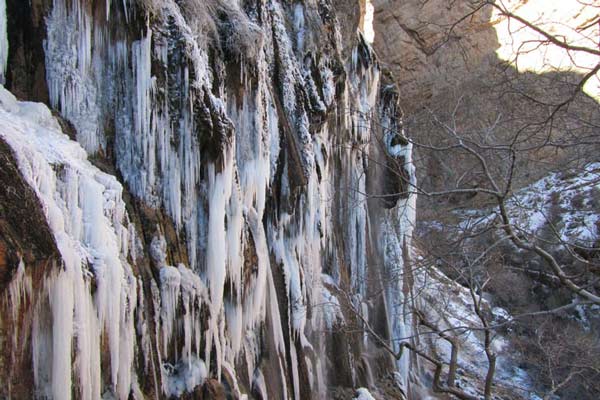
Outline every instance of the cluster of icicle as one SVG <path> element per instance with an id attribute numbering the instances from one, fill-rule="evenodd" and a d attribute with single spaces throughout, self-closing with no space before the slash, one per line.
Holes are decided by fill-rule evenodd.
<path id="1" fill-rule="evenodd" d="M 140 288 L 128 262 L 128 257 L 135 258 L 135 231 L 129 222 L 122 196 L 122 186 L 113 176 L 103 173 L 91 165 L 84 150 L 62 133 L 58 124 L 47 107 L 36 103 L 17 102 L 10 93 L 0 86 L 0 134 L 13 150 L 23 177 L 35 191 L 41 203 L 64 264 L 47 277 L 43 294 L 20 290 L 21 294 L 13 297 L 13 312 L 17 314 L 21 301 L 14 301 L 23 296 L 36 296 L 37 308 L 34 316 L 32 337 L 34 376 L 40 395 L 57 399 L 70 398 L 73 372 L 79 377 L 82 398 L 99 398 L 101 394 L 101 336 L 105 333 L 109 344 L 111 367 L 111 379 L 121 398 L 126 398 L 132 385 L 132 365 L 135 345 L 134 312 Z M 95 277 L 95 295 L 91 296 L 91 274 Z M 24 280 L 20 266 L 15 279 Z M 72 359 L 72 348 L 76 349 L 77 357 Z"/>
<path id="2" fill-rule="evenodd" d="M 51 105 L 77 128 L 77 143 L 63 135 L 46 106 L 17 102 L 3 87 L 0 114 L 0 133 L 15 152 L 21 172 L 38 195 L 63 260 L 63 266 L 46 277 L 43 293 L 32 294 L 18 286 L 14 299 L 35 295 L 36 311 L 32 335 L 36 391 L 43 397 L 70 399 L 73 386 L 81 399 L 98 399 L 107 392 L 120 399 L 143 398 L 135 372 L 144 371 L 144 380 L 153 379 L 157 392 L 176 397 L 199 386 L 212 370 L 218 379 L 225 370 L 231 378 L 244 373 L 257 391 L 266 399 L 265 380 L 258 364 L 261 344 L 259 325 L 264 324 L 275 343 L 284 383 L 286 341 L 292 362 L 293 398 L 301 396 L 295 340 L 313 355 L 323 328 L 342 318 L 336 298 L 322 285 L 337 286 L 340 278 L 336 264 L 348 264 L 359 309 L 366 291 L 368 213 L 366 183 L 372 114 L 380 85 L 377 67 L 362 65 L 356 50 L 350 61 L 342 104 L 334 105 L 335 83 L 325 59 L 319 67 L 322 90 L 319 94 L 304 58 L 307 35 L 307 4 L 295 4 L 291 18 L 278 1 L 266 1 L 267 17 L 263 16 L 263 40 L 254 64 L 256 78 L 251 84 L 246 76 L 234 77 L 245 90 L 241 102 L 215 83 L 204 38 L 194 35 L 177 1 L 167 0 L 155 4 L 153 26 L 148 23 L 136 41 L 129 41 L 127 29 L 111 29 L 109 22 L 116 5 L 107 0 L 105 20 L 96 20 L 87 1 L 55 0 L 47 20 L 46 63 Z M 161 269 L 158 281 L 149 282 L 151 293 L 144 294 L 144 282 L 133 272 L 143 246 L 127 213 L 121 184 L 112 176 L 97 170 L 86 157 L 108 149 L 106 121 L 113 121 L 116 165 L 130 193 L 149 205 L 166 210 L 177 230 L 186 236 L 188 265 L 168 266 L 165 238 L 159 233 L 146 250 Z M 280 154 L 280 114 L 272 85 L 273 61 L 280 63 L 281 107 L 291 122 L 306 184 L 295 213 L 265 213 Z M 202 159 L 194 111 L 200 95 L 214 113 L 226 116 L 234 135 L 226 141 L 220 163 Z M 300 103 L 300 82 L 322 112 L 335 107 L 345 130 L 325 123 L 317 134 L 309 133 L 309 117 Z M 286 331 L 283 326 L 272 271 L 274 263 L 282 267 L 289 306 Z M 346 260 L 335 260 L 332 221 L 337 217 L 345 221 L 344 241 Z M 164 66 L 180 63 L 176 81 L 161 83 L 152 72 L 157 59 Z M 324 374 L 319 356 L 308 362 L 314 391 L 324 390 Z M 244 277 L 244 250 L 251 237 L 257 257 L 251 276 Z M 390 219 L 390 236 L 410 231 L 411 214 Z M 5 66 L 7 52 L 5 6 L 0 8 L 0 61 Z M 398 238 L 384 243 L 394 265 L 402 265 L 402 244 Z M 284 162 L 280 198 L 292 197 L 292 183 L 287 181 L 290 160 Z M 169 58 L 177 55 L 167 24 L 175 24 L 179 35 L 178 44 L 185 60 Z M 234 371 L 237 358 L 244 357 L 247 371 Z M 108 345 L 110 365 L 104 365 L 103 347 Z M 332 158 L 337 157 L 343 168 L 333 171 Z M 159 359 L 159 372 L 148 366 L 155 357 Z M 126 23 L 131 4 L 123 2 Z M 240 398 L 245 396 L 234 382 L 233 390 Z M 153 308 L 154 321 L 150 323 L 148 306 Z M 173 116 L 173 101 L 181 105 Z M 336 199 L 336 190 L 349 190 Z M 137 365 L 140 352 L 146 365 Z M 332 261 L 325 272 L 324 259 Z"/>
<path id="3" fill-rule="evenodd" d="M 403 144 L 395 144 L 394 138 L 398 135 L 403 135 L 402 122 L 398 120 L 397 106 L 394 102 L 390 104 L 380 104 L 380 121 L 383 132 L 383 143 L 388 156 L 396 159 L 409 178 L 405 189 L 407 193 L 399 199 L 395 207 L 388 210 L 384 210 L 379 223 L 380 228 L 378 242 L 380 247 L 379 252 L 383 254 L 384 276 L 386 294 L 385 299 L 389 320 L 390 336 L 395 339 L 392 343 L 395 352 L 399 352 L 402 341 L 407 340 L 413 340 L 415 333 L 413 308 L 417 302 L 420 308 L 421 299 L 415 295 L 414 281 L 416 280 L 415 275 L 423 276 L 422 271 L 410 265 L 413 255 L 412 236 L 416 221 L 416 190 L 417 186 L 415 169 L 412 158 L 412 143 Z M 405 355 L 396 361 L 398 370 L 396 376 L 401 387 L 409 388 L 408 380 L 411 369 L 411 358 Z M 413 366 L 415 371 L 419 366 Z"/>

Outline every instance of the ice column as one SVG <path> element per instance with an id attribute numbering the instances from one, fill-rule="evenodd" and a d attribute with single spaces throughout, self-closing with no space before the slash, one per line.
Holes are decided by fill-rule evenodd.
<path id="1" fill-rule="evenodd" d="M 7 30 L 7 19 L 6 0 L 0 0 L 0 84 L 5 84 L 5 73 L 7 65 L 9 45 L 8 41 Z"/>

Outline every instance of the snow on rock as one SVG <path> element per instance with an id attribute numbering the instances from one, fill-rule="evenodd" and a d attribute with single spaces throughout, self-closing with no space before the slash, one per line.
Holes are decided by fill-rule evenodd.
<path id="1" fill-rule="evenodd" d="M 600 164 L 592 163 L 579 168 L 569 168 L 549 175 L 517 191 L 506 200 L 506 209 L 516 232 L 529 240 L 544 240 L 544 246 L 560 252 L 566 245 L 577 246 L 583 249 L 597 247 L 600 221 L 597 204 L 600 187 Z M 441 271 L 432 266 L 428 266 L 428 274 L 417 275 L 418 285 L 427 288 L 423 291 L 425 303 L 422 308 L 439 329 L 452 329 L 460 340 L 459 367 L 468 373 L 461 378 L 461 387 L 469 387 L 475 394 L 479 391 L 474 383 L 484 378 L 482 371 L 486 371 L 488 362 L 484 354 L 482 335 L 468 327 L 482 327 L 473 311 L 473 301 L 468 289 L 446 278 Z M 510 343 L 499 333 L 493 336 L 492 348 L 498 355 L 495 378 L 497 382 L 508 382 L 519 390 L 532 391 L 534 387 L 533 377 L 525 370 L 518 366 L 508 350 Z M 466 232 L 487 229 L 501 220 L 496 207 L 476 210 L 461 210 L 456 213 L 460 220 L 456 227 L 461 235 Z M 483 298 L 482 307 L 490 310 L 495 324 L 502 325 L 512 321 L 513 317 L 506 309 L 492 306 Z M 450 345 L 438 337 L 432 345 L 446 361 L 450 356 Z M 442 230 L 447 228 L 434 221 L 428 224 L 430 229 Z M 587 314 L 583 312 L 578 318 L 585 330 Z M 498 235 L 503 236 L 505 231 L 496 227 Z M 583 311 L 576 307 L 575 312 Z M 467 374 L 477 379 L 468 378 Z"/>
<path id="2" fill-rule="evenodd" d="M 191 358 L 187 359 L 184 359 L 174 366 L 172 365 L 163 365 L 165 380 L 165 394 L 170 397 L 179 397 L 187 392 L 190 393 L 198 386 L 202 385 L 208 376 L 208 372 L 205 364 L 203 360 L 195 358 Z"/>
<path id="3" fill-rule="evenodd" d="M 600 163 L 590 163 L 581 168 L 568 169 L 564 171 L 551 174 L 516 192 L 506 203 L 508 214 L 517 231 L 535 237 L 543 236 L 542 230 L 547 229 L 550 233 L 546 239 L 556 246 L 567 244 L 585 247 L 593 247 L 600 234 L 598 227 L 600 223 L 600 216 L 597 212 L 597 194 L 600 189 Z M 467 230 L 481 227 L 494 222 L 499 217 L 496 209 L 485 209 L 483 210 L 467 210 L 459 213 L 463 220 L 460 224 L 461 229 Z"/>
<path id="4" fill-rule="evenodd" d="M 600 216 L 597 212 L 596 203 L 597 192 L 600 188 L 600 164 L 595 163 L 587 165 L 581 169 L 552 174 L 519 191 L 508 203 L 508 207 L 519 228 L 530 233 L 537 234 L 542 227 L 552 225 L 556 231 L 559 241 L 567 243 L 593 247 L 595 241 L 600 235 L 598 228 L 600 221 Z M 564 211 L 557 222 L 553 211 L 556 207 Z"/>
<path id="5" fill-rule="evenodd" d="M 39 313 L 34 316 L 34 373 L 37 387 L 56 398 L 66 399 L 71 397 L 72 367 L 76 370 L 82 399 L 99 398 L 101 385 L 100 370 L 100 342 L 102 334 L 107 336 L 110 356 L 111 388 L 121 398 L 127 398 L 132 380 L 132 368 L 135 339 L 133 332 L 133 315 L 137 301 L 137 285 L 127 261 L 134 230 L 129 222 L 122 197 L 122 188 L 115 178 L 100 171 L 91 164 L 81 146 L 60 132 L 58 124 L 44 105 L 16 101 L 10 93 L 0 86 L 0 134 L 13 150 L 23 176 L 38 195 L 62 257 L 64 266 L 47 277 L 45 282 L 52 320 L 51 326 L 42 326 Z M 72 347 L 77 348 L 77 358 L 72 357 Z M 90 289 L 92 284 L 96 285 L 95 296 Z"/>
<path id="6" fill-rule="evenodd" d="M 429 323 L 433 324 L 437 330 L 448 333 L 458 341 L 458 373 L 457 378 L 462 388 L 475 396 L 480 396 L 482 391 L 481 382 L 484 381 L 488 366 L 488 361 L 485 354 L 484 340 L 480 330 L 482 324 L 475 311 L 472 298 L 469 289 L 450 279 L 441 271 L 433 266 L 428 266 L 426 272 L 422 270 L 415 274 L 415 287 L 420 289 L 419 308 Z M 519 367 L 510 356 L 508 338 L 497 332 L 492 338 L 491 349 L 497 354 L 495 380 L 499 383 L 508 382 L 521 390 L 534 388 L 533 378 L 526 371 Z M 441 359 L 449 363 L 452 348 L 450 343 L 438 335 L 432 334 L 423 337 L 423 341 L 429 349 Z M 495 321 L 500 324 L 512 320 L 512 316 L 505 309 L 498 307 L 492 308 L 485 298 L 481 300 L 482 310 L 490 309 Z"/>
<path id="7" fill-rule="evenodd" d="M 597 247 L 597 242 L 600 237 L 600 217 L 597 206 L 600 183 L 600 163 L 591 163 L 579 168 L 569 168 L 557 173 L 553 173 L 515 192 L 506 202 L 507 212 L 514 226 L 515 231 L 532 241 L 543 240 L 546 247 L 560 252 L 566 245 L 579 247 L 583 249 Z M 438 324 L 439 329 L 461 326 L 481 326 L 472 311 L 472 300 L 467 289 L 449 280 L 445 283 L 442 277 L 431 281 L 439 281 L 437 285 L 429 283 L 430 289 L 425 291 L 428 304 L 438 304 L 429 308 L 430 314 Z M 505 350 L 508 344 L 505 338 L 499 334 L 494 337 L 493 348 L 498 354 L 496 378 L 499 382 L 508 381 L 522 388 L 533 389 L 532 377 L 524 370 L 518 367 Z M 467 331 L 460 335 L 461 344 L 459 362 L 462 368 L 475 376 L 482 378 L 481 372 L 487 368 L 487 362 L 483 354 L 482 341 L 474 331 Z M 475 210 L 463 210 L 457 213 L 462 220 L 457 228 L 465 231 L 482 229 L 492 226 L 501 219 L 496 208 Z M 482 306 L 490 309 L 495 323 L 502 324 L 511 322 L 513 318 L 507 310 L 499 307 L 491 307 L 485 299 Z M 440 340 L 436 346 L 444 357 L 448 358 L 450 348 Z M 446 293 L 451 290 L 453 301 L 441 302 L 439 293 Z M 435 268 L 430 267 L 430 275 L 444 275 Z M 586 328 L 586 313 L 581 313 L 579 319 Z M 505 235 L 501 229 L 497 228 L 498 235 Z M 442 229 L 433 224 L 429 225 L 434 229 Z"/>
<path id="8" fill-rule="evenodd" d="M 356 394 L 353 400 L 375 400 L 375 399 L 371 394 L 368 389 L 364 388 L 359 388 L 356 390 Z"/>

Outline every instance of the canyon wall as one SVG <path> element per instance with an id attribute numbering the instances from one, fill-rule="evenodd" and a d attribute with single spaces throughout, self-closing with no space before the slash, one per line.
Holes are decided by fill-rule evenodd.
<path id="1" fill-rule="evenodd" d="M 372 387 L 386 398 L 402 398 L 414 381 L 408 354 L 397 361 L 372 337 L 411 336 L 413 321 L 404 306 L 412 288 L 402 273 L 403 263 L 410 255 L 415 196 L 399 195 L 403 181 L 393 177 L 399 173 L 414 183 L 410 144 L 402 136 L 398 94 L 393 86 L 380 84 L 380 67 L 372 49 L 355 31 L 359 5 L 327 0 L 292 1 L 110 0 L 4 0 L 0 2 L 0 62 L 5 89 L 0 87 L 0 267 L 2 296 L 0 326 L 0 396 L 18 398 L 89 399 L 108 398 L 349 398 L 358 386 Z"/>

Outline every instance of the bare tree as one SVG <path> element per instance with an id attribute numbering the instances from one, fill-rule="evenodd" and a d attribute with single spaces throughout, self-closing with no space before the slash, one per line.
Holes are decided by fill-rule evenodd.
<path id="1" fill-rule="evenodd" d="M 492 7 L 503 18 L 537 34 L 540 38 L 519 47 L 514 61 L 534 48 L 553 46 L 561 49 L 574 61 L 581 52 L 597 61 L 580 73 L 548 72 L 542 75 L 522 71 L 508 64 L 501 65 L 496 76 L 468 87 L 472 92 L 451 93 L 445 98 L 453 100 L 429 107 L 411 115 L 391 115 L 397 120 L 382 126 L 374 144 L 385 150 L 388 145 L 386 135 L 394 135 L 394 145 L 414 147 L 417 168 L 431 172 L 433 165 L 441 171 L 437 180 L 427 177 L 417 184 L 410 177 L 406 158 L 388 154 L 387 159 L 370 158 L 370 163 L 385 171 L 387 181 L 395 190 L 384 189 L 363 194 L 389 208 L 400 198 L 415 194 L 419 197 L 421 222 L 418 229 L 426 238 L 415 237 L 415 245 L 423 256 L 422 261 L 409 260 L 401 271 L 384 279 L 405 279 L 405 275 L 428 274 L 432 265 L 467 290 L 476 321 L 442 326 L 414 300 L 427 294 L 427 283 L 414 283 L 408 302 L 419 330 L 411 338 L 383 337 L 350 298 L 341 304 L 347 313 L 354 315 L 360 326 L 346 328 L 366 331 L 376 345 L 398 360 L 408 351 L 432 366 L 432 390 L 462 399 L 477 398 L 456 385 L 461 353 L 461 335 L 476 331 L 480 336 L 488 367 L 479 384 L 485 400 L 490 399 L 508 382 L 496 382 L 498 354 L 493 346 L 498 334 L 517 337 L 510 344 L 546 387 L 545 399 L 563 393 L 575 394 L 580 398 L 594 398 L 599 392 L 597 383 L 600 373 L 596 359 L 582 354 L 598 354 L 598 336 L 581 322 L 573 323 L 577 315 L 600 305 L 600 224 L 589 229 L 594 234 L 583 240 L 565 234 L 564 216 L 585 212 L 600 214 L 600 167 L 594 166 L 600 146 L 600 117 L 597 103 L 583 92 L 585 85 L 597 76 L 600 69 L 599 36 L 600 17 L 595 17 L 572 30 L 588 41 L 570 41 L 535 21 L 529 21 L 500 1 L 472 1 L 472 12 L 447 27 L 449 39 L 454 29 L 474 14 Z M 572 194 L 565 203 L 560 193 L 554 193 L 549 204 L 533 204 L 532 198 L 520 194 L 520 189 L 553 172 L 557 181 L 569 183 L 564 189 Z M 445 359 L 418 338 L 433 337 L 451 344 L 449 358 Z M 491 313 L 488 292 L 512 311 L 506 320 L 499 320 Z M 499 106 L 482 112 L 476 103 L 492 99 Z M 523 222 L 523 216 L 536 213 L 539 222 L 535 227 Z M 581 5 L 600 10 L 598 2 L 577 1 Z M 363 116 L 373 123 L 382 116 Z M 568 357 L 579 357 L 580 363 L 569 362 Z M 554 334 L 568 327 L 569 335 Z"/>

